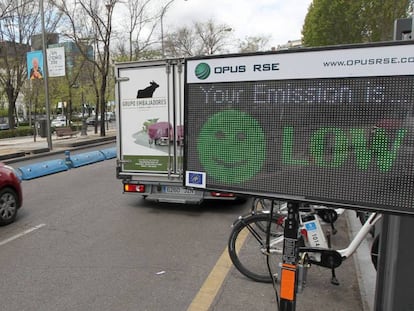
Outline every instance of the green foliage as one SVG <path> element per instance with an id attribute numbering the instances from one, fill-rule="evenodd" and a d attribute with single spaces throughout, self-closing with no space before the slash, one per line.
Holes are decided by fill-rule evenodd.
<path id="1" fill-rule="evenodd" d="M 0 109 L 0 117 L 7 117 L 8 115 L 8 109 Z"/>
<path id="2" fill-rule="evenodd" d="M 396 18 L 406 17 L 410 2 L 409 0 L 385 0 L 381 1 L 375 0 L 314 0 L 310 6 L 302 29 L 303 41 L 304 46 L 320 46 L 368 42 L 392 40 L 394 22 Z"/>
<path id="3" fill-rule="evenodd" d="M 380 1 L 362 0 L 364 10 L 361 11 L 361 19 L 365 21 L 365 25 L 367 30 L 365 34 L 366 36 L 366 40 L 370 42 L 381 41 L 386 41 L 393 40 L 394 25 L 394 21 L 399 18 L 403 18 L 407 17 L 410 6 L 410 0 L 386 0 Z"/>
<path id="4" fill-rule="evenodd" d="M 32 136 L 34 133 L 34 129 L 28 126 L 21 126 L 23 127 L 14 128 L 16 129 L 2 130 L 0 132 L 0 139 L 16 137 L 25 136 Z"/>

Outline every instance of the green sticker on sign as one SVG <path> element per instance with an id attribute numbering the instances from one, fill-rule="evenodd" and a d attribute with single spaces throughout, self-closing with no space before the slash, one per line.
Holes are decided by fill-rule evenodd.
<path id="1" fill-rule="evenodd" d="M 238 110 L 227 110 L 212 115 L 203 126 L 199 135 L 197 142 L 197 148 L 199 155 L 200 161 L 206 171 L 208 176 L 227 184 L 235 184 L 243 182 L 252 178 L 261 170 L 266 156 L 266 141 L 264 132 L 258 121 L 250 115 Z"/>

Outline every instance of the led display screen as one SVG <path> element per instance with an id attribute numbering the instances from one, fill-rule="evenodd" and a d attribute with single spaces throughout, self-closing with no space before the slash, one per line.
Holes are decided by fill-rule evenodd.
<path id="1" fill-rule="evenodd" d="M 185 155 L 185 186 L 285 198 L 402 213 L 413 213 L 414 190 L 414 45 L 400 44 L 389 45 L 327 50 L 307 50 L 299 52 L 271 53 L 257 55 L 191 59 L 186 62 Z"/>

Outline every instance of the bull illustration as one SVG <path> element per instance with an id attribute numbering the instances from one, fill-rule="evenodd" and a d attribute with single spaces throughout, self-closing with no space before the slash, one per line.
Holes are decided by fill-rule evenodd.
<path id="1" fill-rule="evenodd" d="M 139 90 L 138 90 L 137 94 L 137 98 L 152 98 L 154 92 L 156 88 L 160 87 L 159 86 L 155 81 L 151 81 L 149 86 L 143 89 Z"/>

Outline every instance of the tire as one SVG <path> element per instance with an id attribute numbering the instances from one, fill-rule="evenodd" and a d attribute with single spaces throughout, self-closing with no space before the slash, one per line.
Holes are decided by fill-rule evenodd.
<path id="1" fill-rule="evenodd" d="M 233 264 L 242 274 L 251 279 L 258 282 L 270 283 L 273 281 L 267 265 L 267 257 L 269 256 L 270 269 L 275 278 L 278 279 L 279 269 L 279 265 L 282 261 L 283 241 L 283 221 L 284 217 L 277 213 L 271 222 L 271 229 L 270 240 L 276 242 L 270 249 L 270 255 L 267 254 L 266 235 L 266 231 L 262 228 L 267 228 L 269 221 L 269 214 L 264 214 L 260 213 L 247 216 L 237 221 L 233 228 L 228 241 L 228 249 L 229 255 Z"/>
<path id="2" fill-rule="evenodd" d="M 254 198 L 251 213 L 254 214 L 261 213 L 265 213 L 269 214 L 271 210 L 272 205 L 273 203 L 273 212 L 275 216 L 275 214 L 282 215 L 287 215 L 287 209 L 286 202 L 284 201 L 275 200 L 262 198 Z M 266 230 L 264 226 L 259 223 L 256 225 L 263 229 L 261 230 Z"/>
<path id="3" fill-rule="evenodd" d="M 18 205 L 19 207 L 18 197 L 15 191 L 10 188 L 4 188 L 4 189 L 0 191 L 0 226 L 4 226 L 9 224 L 13 222 L 15 219 L 17 215 Z"/>

